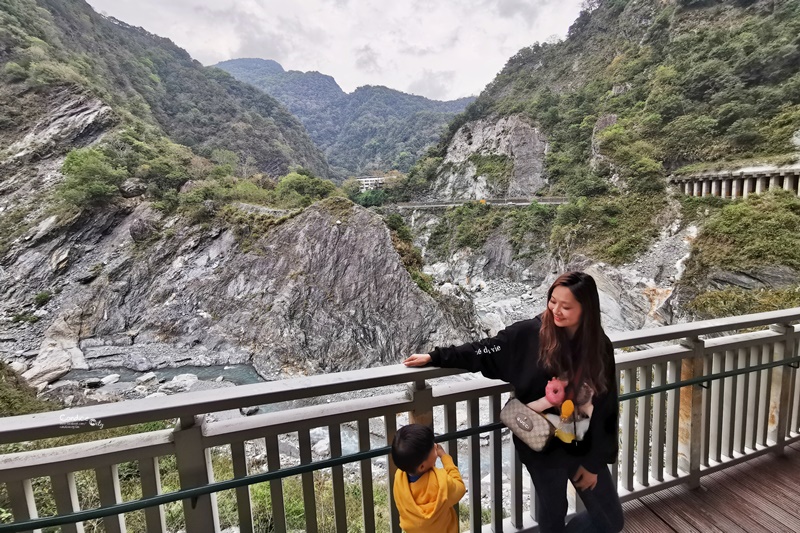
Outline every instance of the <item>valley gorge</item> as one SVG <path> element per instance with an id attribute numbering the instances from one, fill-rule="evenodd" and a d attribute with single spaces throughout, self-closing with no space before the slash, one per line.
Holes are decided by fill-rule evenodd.
<path id="1" fill-rule="evenodd" d="M 463 202 L 450 209 L 400 209 L 392 202 L 361 207 L 325 178 L 348 175 L 311 142 L 324 121 L 303 126 L 278 101 L 216 69 L 199 67 L 184 51 L 140 29 L 100 16 L 77 0 L 69 8 L 44 0 L 37 5 L 50 14 L 34 22 L 16 18 L 20 31 L 47 36 L 39 52 L 18 39 L 9 50 L 0 101 L 5 114 L 0 157 L 0 354 L 41 390 L 73 370 L 124 368 L 141 373 L 165 367 L 251 365 L 266 379 L 393 364 L 409 353 L 486 336 L 543 310 L 546 289 L 558 273 L 575 268 L 593 273 L 600 286 L 605 327 L 617 331 L 668 324 L 718 313 L 714 295 L 735 291 L 738 312 L 791 303 L 800 272 L 793 256 L 736 256 L 747 247 L 726 246 L 721 256 L 715 245 L 730 237 L 723 222 L 738 209 L 712 199 L 686 199 L 666 182 L 685 163 L 743 167 L 746 155 L 777 166 L 795 160 L 797 123 L 790 92 L 797 74 L 781 62 L 763 87 L 785 97 L 788 107 L 756 146 L 775 146 L 780 158 L 763 149 L 746 153 L 733 133 L 708 132 L 695 142 L 718 145 L 718 152 L 692 152 L 679 142 L 691 132 L 674 130 L 697 113 L 713 115 L 723 129 L 722 107 L 700 108 L 702 97 L 677 72 L 704 48 L 668 50 L 667 44 L 691 34 L 696 14 L 709 15 L 716 7 L 692 9 L 655 2 L 605 2 L 579 18 L 565 42 L 523 48 L 474 102 L 434 102 L 372 86 L 355 92 L 340 107 L 364 110 L 368 102 L 404 101 L 417 112 L 443 112 L 434 122 L 447 128 L 439 138 L 413 120 L 401 127 L 425 133 L 425 142 L 389 148 L 408 152 L 396 189 L 400 200 Z M 312 74 L 328 106 L 344 97 L 333 79 L 317 73 L 286 73 L 278 64 L 287 107 L 308 111 L 317 104 L 302 101 L 298 80 Z M 108 32 L 144 54 L 127 71 L 114 68 L 115 47 L 100 37 Z M 729 12 L 754 25 L 779 15 L 759 3 Z M 63 79 L 43 78 L 32 59 L 45 52 L 70 75 Z M 344 153 L 364 154 L 389 138 L 376 135 L 349 143 Z M 563 205 L 502 206 L 504 199 L 561 197 Z M 796 201 L 781 197 L 753 213 L 791 212 Z M 681 117 L 659 103 L 663 91 L 681 94 Z M 619 54 L 603 32 L 619 19 Z M 92 69 L 75 78 L 83 53 L 96 54 Z M 409 234 L 404 241 L 387 222 L 398 215 Z M 176 100 L 176 90 L 194 79 L 193 91 Z M 70 153 L 87 173 L 68 172 Z M 92 51 L 87 36 L 94 32 L 104 47 Z M 640 115 L 645 101 L 659 110 L 657 115 Z M 99 173 L 114 176 L 111 184 L 91 182 Z M 80 188 L 79 207 L 65 184 Z M 397 165 L 386 157 L 377 165 L 385 171 Z M 782 225 L 789 242 L 793 222 Z M 739 74 L 742 64 L 725 64 Z M 725 149 L 733 159 L 718 161 Z"/>

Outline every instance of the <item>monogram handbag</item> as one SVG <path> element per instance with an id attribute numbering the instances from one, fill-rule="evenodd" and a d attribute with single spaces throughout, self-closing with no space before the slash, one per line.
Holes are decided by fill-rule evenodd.
<path id="1" fill-rule="evenodd" d="M 511 398 L 502 409 L 500 413 L 500 419 L 512 432 L 516 436 L 532 449 L 535 451 L 541 451 L 545 446 L 550 437 L 554 435 L 555 431 L 555 427 L 541 414 L 531 409 L 515 398 Z"/>

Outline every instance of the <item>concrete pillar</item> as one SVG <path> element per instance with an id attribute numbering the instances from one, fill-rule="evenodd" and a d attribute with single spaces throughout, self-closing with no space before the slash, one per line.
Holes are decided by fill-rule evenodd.
<path id="1" fill-rule="evenodd" d="M 425 380 L 421 380 L 409 385 L 409 396 L 413 402 L 413 409 L 409 414 L 409 423 L 416 423 L 433 427 L 433 410 L 432 389 L 430 385 L 425 382 Z"/>
<path id="2" fill-rule="evenodd" d="M 699 180 L 694 180 L 693 183 L 693 191 L 692 196 L 700 196 L 701 194 L 701 184 Z"/>
<path id="3" fill-rule="evenodd" d="M 729 179 L 723 179 L 722 182 L 722 189 L 721 196 L 724 198 L 730 198 L 730 190 L 731 180 Z"/>
<path id="4" fill-rule="evenodd" d="M 702 196 L 704 197 L 709 195 L 710 189 L 710 181 L 706 179 L 702 179 Z"/>
<path id="5" fill-rule="evenodd" d="M 735 199 L 740 197 L 740 181 L 742 181 L 738 178 L 732 178 L 731 198 Z"/>
<path id="6" fill-rule="evenodd" d="M 789 175 L 784 175 L 783 178 L 783 189 L 787 191 L 789 191 L 793 190 L 793 180 L 794 182 L 793 176 Z"/>
<path id="7" fill-rule="evenodd" d="M 755 194 L 762 194 L 764 191 L 764 185 L 765 185 L 763 177 L 756 177 L 756 183 Z"/>
<path id="8" fill-rule="evenodd" d="M 720 180 L 714 179 L 711 183 L 711 195 L 714 196 L 720 196 Z"/>
<path id="9" fill-rule="evenodd" d="M 753 180 L 753 178 L 747 177 L 742 180 L 743 182 L 743 187 L 742 194 L 743 198 L 747 198 L 748 197 L 750 193 Z"/>
<path id="10" fill-rule="evenodd" d="M 779 188 L 779 177 L 776 175 L 772 175 L 770 179 L 769 191 L 770 190 L 775 190 Z"/>

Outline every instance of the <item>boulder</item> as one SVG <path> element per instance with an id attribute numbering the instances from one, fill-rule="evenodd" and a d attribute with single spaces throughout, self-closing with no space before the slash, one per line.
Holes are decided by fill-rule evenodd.
<path id="1" fill-rule="evenodd" d="M 20 362 L 12 362 L 7 365 L 10 369 L 18 374 L 22 374 L 26 371 L 28 367 L 26 363 Z"/>
<path id="2" fill-rule="evenodd" d="M 143 195 L 147 189 L 147 184 L 143 181 L 135 178 L 131 178 L 122 183 L 119 188 L 121 195 L 125 198 L 132 198 Z"/>
<path id="3" fill-rule="evenodd" d="M 117 383 L 120 379 L 120 375 L 118 374 L 110 374 L 101 379 L 103 385 L 109 385 L 115 383 Z"/>
<path id="4" fill-rule="evenodd" d="M 155 373 L 149 372 L 143 375 L 136 378 L 136 384 L 148 384 L 157 381 L 157 377 Z"/>

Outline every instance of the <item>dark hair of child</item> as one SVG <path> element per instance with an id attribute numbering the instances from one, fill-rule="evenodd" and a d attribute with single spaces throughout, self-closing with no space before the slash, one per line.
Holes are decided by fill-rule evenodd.
<path id="1" fill-rule="evenodd" d="M 391 452 L 393 460 L 396 466 L 407 473 L 412 475 L 416 474 L 418 468 L 429 456 L 434 446 L 434 434 L 432 429 L 426 425 L 418 424 L 412 424 L 401 427 L 397 431 L 393 440 Z"/>

